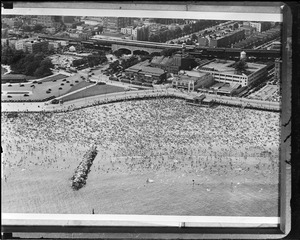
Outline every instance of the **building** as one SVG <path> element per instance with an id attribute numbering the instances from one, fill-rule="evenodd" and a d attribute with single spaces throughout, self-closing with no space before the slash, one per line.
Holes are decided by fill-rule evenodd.
<path id="1" fill-rule="evenodd" d="M 47 28 L 44 30 L 51 34 L 55 34 L 56 30 L 54 27 L 50 27 L 48 28 Z"/>
<path id="2" fill-rule="evenodd" d="M 55 41 L 51 41 L 50 43 L 49 41 L 48 49 L 51 50 L 55 50 L 55 51 L 61 47 L 61 44 L 59 42 Z"/>
<path id="3" fill-rule="evenodd" d="M 103 25 L 106 31 L 115 32 L 119 32 L 121 29 L 131 25 L 132 24 L 132 20 L 131 18 L 119 17 L 106 17 L 108 18 L 104 18 Z"/>
<path id="4" fill-rule="evenodd" d="M 10 18 L 2 17 L 1 19 L 2 27 L 7 26 L 11 28 L 13 28 L 15 26 L 15 22 L 18 21 L 14 18 Z"/>
<path id="5" fill-rule="evenodd" d="M 69 36 L 71 38 L 82 40 L 87 40 L 92 36 L 92 32 L 88 31 L 86 32 L 80 32 L 70 33 Z"/>
<path id="6" fill-rule="evenodd" d="M 250 36 L 256 32 L 256 28 L 249 25 L 250 26 L 246 25 L 244 26 L 242 26 L 241 29 L 244 30 L 245 34 L 245 37 L 249 37 Z"/>
<path id="7" fill-rule="evenodd" d="M 144 26 L 140 27 L 136 27 L 136 28 L 132 30 L 133 40 L 143 41 L 147 41 L 149 37 L 149 27 L 147 26 Z"/>
<path id="8" fill-rule="evenodd" d="M 127 27 L 121 28 L 121 33 L 126 34 L 127 34 L 131 35 L 134 28 L 133 26 L 131 26 Z"/>
<path id="9" fill-rule="evenodd" d="M 249 22 L 249 25 L 252 27 L 256 28 L 256 31 L 261 32 L 265 31 L 271 28 L 271 23 L 269 22 Z"/>
<path id="10" fill-rule="evenodd" d="M 158 68 L 147 66 L 147 63 L 148 61 L 140 63 L 139 63 L 126 69 L 125 72 L 126 76 L 136 81 L 140 82 L 157 83 L 165 82 L 167 73 L 163 70 Z"/>
<path id="11" fill-rule="evenodd" d="M 159 56 L 153 57 L 152 62 L 151 60 L 150 66 L 160 68 L 170 73 L 172 73 L 176 74 L 181 70 L 190 70 L 197 65 L 194 59 L 192 58 L 187 54 L 174 54 L 173 56 L 169 57 Z"/>
<path id="12" fill-rule="evenodd" d="M 204 46 L 208 46 L 209 42 L 208 38 L 207 38 L 203 36 L 198 36 L 198 42 L 199 46 L 204 47 Z"/>
<path id="13" fill-rule="evenodd" d="M 48 51 L 48 41 L 37 40 L 28 38 L 26 39 L 22 39 L 15 42 L 15 49 L 18 50 L 23 50 L 24 52 L 28 51 L 29 53 L 46 52 Z"/>
<path id="14" fill-rule="evenodd" d="M 96 20 L 92 19 L 84 19 L 84 24 L 94 26 L 98 25 L 102 25 L 103 23 L 103 21 Z"/>
<path id="15" fill-rule="evenodd" d="M 282 46 L 281 42 L 279 41 L 274 41 L 268 49 L 269 50 L 281 50 Z"/>
<path id="16" fill-rule="evenodd" d="M 42 25 L 46 27 L 55 27 L 55 16 L 40 15 L 36 17 L 36 24 Z"/>
<path id="17" fill-rule="evenodd" d="M 229 47 L 233 44 L 245 38 L 245 32 L 242 28 L 241 30 L 233 31 L 223 31 L 216 33 L 213 36 L 212 34 L 209 43 L 209 47 Z"/>
<path id="18" fill-rule="evenodd" d="M 172 83 L 173 87 L 178 88 L 183 88 L 188 90 L 189 91 L 194 91 L 200 88 L 206 88 L 211 86 L 214 82 L 213 76 L 211 74 L 197 71 L 181 71 L 181 73 L 172 80 Z"/>
<path id="19" fill-rule="evenodd" d="M 276 26 L 276 27 L 269 29 L 263 32 L 254 32 L 253 35 L 252 35 L 245 39 L 233 45 L 235 46 L 232 47 L 239 48 L 250 48 L 261 45 L 269 41 L 277 38 L 280 37 L 281 32 L 281 28 L 280 26 Z"/>
<path id="20" fill-rule="evenodd" d="M 207 92 L 212 94 L 213 93 L 218 93 L 216 94 L 231 96 L 236 93 L 241 86 L 239 83 L 231 83 L 217 82 L 212 86 L 211 86 Z"/>
<path id="21" fill-rule="evenodd" d="M 24 47 L 25 45 L 25 51 L 28 51 L 30 53 L 47 52 L 48 50 L 48 45 L 49 45 L 48 41 L 40 41 L 34 40 L 36 41 L 31 41 L 25 42 Z"/>
<path id="22" fill-rule="evenodd" d="M 24 44 L 29 41 L 34 40 L 32 39 L 20 39 L 22 40 L 17 40 L 15 43 L 15 49 L 17 50 L 21 50 L 25 51 L 25 47 Z"/>
<path id="23" fill-rule="evenodd" d="M 247 62 L 247 65 L 245 71 L 240 73 L 237 71 L 235 67 L 237 63 L 235 61 L 227 60 L 216 59 L 200 66 L 199 66 L 194 69 L 203 72 L 210 73 L 214 78 L 215 81 L 229 83 L 233 84 L 236 83 L 240 84 L 242 87 L 251 85 L 258 80 L 262 78 L 267 76 L 267 65 Z"/>

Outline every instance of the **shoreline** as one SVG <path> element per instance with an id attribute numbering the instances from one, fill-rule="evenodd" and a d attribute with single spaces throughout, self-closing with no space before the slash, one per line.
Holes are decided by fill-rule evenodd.
<path id="1" fill-rule="evenodd" d="M 277 132 L 279 125 L 279 114 L 260 111 L 223 107 L 215 109 L 203 109 L 186 106 L 182 100 L 157 99 L 151 100 L 125 102 L 109 105 L 97 106 L 72 112 L 52 114 L 22 114 L 17 118 L 7 120 L 4 116 L 2 135 L 4 174 L 9 175 L 3 185 L 3 209 L 7 212 L 29 212 L 88 213 L 92 207 L 98 213 L 130 213 L 173 214 L 177 208 L 179 214 L 221 215 L 232 214 L 277 216 L 279 170 Z M 86 186 L 78 191 L 72 191 L 69 180 L 92 141 L 97 146 L 98 154 L 93 162 Z M 268 152 L 266 156 L 256 157 L 264 151 Z M 154 180 L 150 184 L 147 179 Z"/>

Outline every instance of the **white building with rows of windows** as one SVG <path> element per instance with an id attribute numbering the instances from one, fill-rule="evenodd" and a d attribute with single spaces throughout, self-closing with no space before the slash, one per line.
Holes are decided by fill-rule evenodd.
<path id="1" fill-rule="evenodd" d="M 254 63 L 246 62 L 246 66 L 245 71 L 241 72 L 237 72 L 235 68 L 236 62 L 231 60 L 215 59 L 195 68 L 197 71 L 209 73 L 213 76 L 215 81 L 229 83 L 233 84 L 238 83 L 243 87 L 248 86 L 252 84 L 256 81 L 266 76 L 267 76 L 267 65 Z"/>

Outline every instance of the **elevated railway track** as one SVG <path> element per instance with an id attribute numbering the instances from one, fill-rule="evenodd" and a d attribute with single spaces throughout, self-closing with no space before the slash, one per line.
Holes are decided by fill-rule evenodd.
<path id="1" fill-rule="evenodd" d="M 218 58 L 239 57 L 241 51 L 246 51 L 248 57 L 258 58 L 273 59 L 281 57 L 281 53 L 279 50 L 251 49 L 227 48 L 214 48 L 194 46 L 190 45 L 186 45 L 185 48 L 192 56 L 199 57 L 216 57 Z M 103 46 L 110 47 L 114 44 L 122 45 L 124 48 L 133 46 L 134 47 L 148 48 L 159 49 L 173 48 L 182 49 L 182 45 L 178 44 L 157 43 L 144 41 L 140 41 L 121 39 L 91 39 L 83 41 L 66 38 L 55 37 L 43 35 L 41 35 L 38 37 L 51 40 L 60 40 L 69 41 L 70 44 L 82 44 L 88 47 L 99 47 Z"/>

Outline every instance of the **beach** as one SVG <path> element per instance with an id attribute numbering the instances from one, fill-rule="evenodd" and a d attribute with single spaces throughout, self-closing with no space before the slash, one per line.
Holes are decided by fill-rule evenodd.
<path id="1" fill-rule="evenodd" d="M 280 137 L 279 132 L 280 128 L 279 113 L 221 106 L 214 108 L 202 108 L 188 105 L 182 99 L 160 99 L 120 102 L 61 113 L 19 113 L 17 118 L 9 118 L 6 113 L 1 115 L 4 177 L 2 184 L 2 212 L 58 213 L 90 213 L 93 208 L 97 214 L 158 214 L 167 215 L 266 216 L 278 216 L 279 143 Z M 93 145 L 97 145 L 98 152 L 88 177 L 86 186 L 78 191 L 72 190 L 70 180 L 83 155 Z"/>

